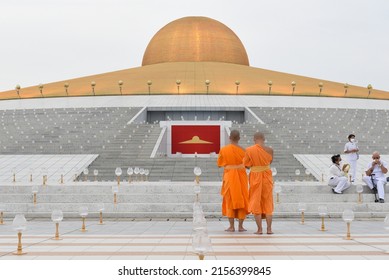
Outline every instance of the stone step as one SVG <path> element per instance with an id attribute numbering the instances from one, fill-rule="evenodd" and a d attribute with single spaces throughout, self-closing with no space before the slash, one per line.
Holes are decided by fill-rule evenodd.
<path id="1" fill-rule="evenodd" d="M 135 194 L 131 194 L 117 193 L 117 203 L 147 203 L 149 204 L 162 202 L 165 203 L 193 203 L 195 196 L 194 194 L 183 194 L 179 193 L 169 194 L 147 194 L 143 193 Z M 98 203 L 112 203 L 114 198 L 113 194 L 71 194 L 42 194 L 37 193 L 37 204 L 45 204 L 49 203 L 53 204 L 58 203 L 82 203 L 92 201 Z M 32 203 L 33 199 L 33 194 L 5 194 L 0 199 L 0 203 Z M 221 203 L 221 198 L 220 194 L 201 194 L 201 201 L 212 203 Z"/>

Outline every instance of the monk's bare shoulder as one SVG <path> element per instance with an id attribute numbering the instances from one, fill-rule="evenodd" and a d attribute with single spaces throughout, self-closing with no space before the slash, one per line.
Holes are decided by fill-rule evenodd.
<path id="1" fill-rule="evenodd" d="M 272 148 L 267 146 L 263 146 L 264 150 L 270 154 L 273 155 L 273 151 L 274 152 Z"/>

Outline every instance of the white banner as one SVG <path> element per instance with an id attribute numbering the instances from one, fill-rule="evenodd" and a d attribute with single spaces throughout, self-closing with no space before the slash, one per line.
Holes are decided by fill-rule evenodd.
<path id="1" fill-rule="evenodd" d="M 382 271 L 388 263 L 389 255 L 388 259 L 375 261 L 358 260 L 348 261 L 329 260 L 323 261 L 291 260 L 219 260 L 190 261 L 174 260 L 151 260 L 147 261 L 125 260 L 65 261 L 40 261 L 36 260 L 22 261 L 0 261 L 1 279 L 14 279 L 64 280 L 75 279 L 79 280 L 86 279 L 98 280 L 143 279 L 147 280 L 160 279 L 194 279 L 198 280 L 209 279 L 290 279 L 306 280 L 319 279 L 367 279 L 382 278 Z"/>

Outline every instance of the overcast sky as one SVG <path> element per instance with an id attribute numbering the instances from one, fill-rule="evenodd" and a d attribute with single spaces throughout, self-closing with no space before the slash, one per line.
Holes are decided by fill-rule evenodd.
<path id="1" fill-rule="evenodd" d="M 171 21 L 181 17 L 197 15 L 210 17 L 220 21 L 232 29 L 242 41 L 248 54 L 251 66 L 323 79 L 365 86 L 370 83 L 376 88 L 389 91 L 389 1 L 384 0 L 252 0 L 96 0 L 0 0 L 0 91 L 13 89 L 17 83 L 23 87 L 140 66 L 145 48 L 152 37 L 159 29 Z"/>

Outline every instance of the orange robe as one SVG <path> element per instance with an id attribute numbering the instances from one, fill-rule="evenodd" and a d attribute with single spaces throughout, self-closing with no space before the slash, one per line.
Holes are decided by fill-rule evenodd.
<path id="1" fill-rule="evenodd" d="M 245 219 L 248 212 L 248 183 L 246 171 L 243 165 L 242 164 L 245 153 L 244 149 L 236 145 L 230 144 L 220 149 L 217 165 L 220 167 L 225 167 L 223 177 L 223 181 L 221 191 L 221 195 L 223 196 L 222 209 L 222 214 L 230 218 Z M 240 168 L 237 168 L 238 165 L 242 165 Z"/>
<path id="2" fill-rule="evenodd" d="M 264 214 L 272 214 L 274 210 L 273 197 L 273 182 L 272 173 L 269 167 L 268 170 L 257 172 L 250 170 L 249 179 L 249 205 L 248 210 L 255 215 Z M 262 166 L 267 166 L 271 164 L 272 160 L 272 155 L 267 152 L 264 148 L 259 145 L 254 145 L 247 148 L 245 156 L 243 162 L 246 167 Z"/>

